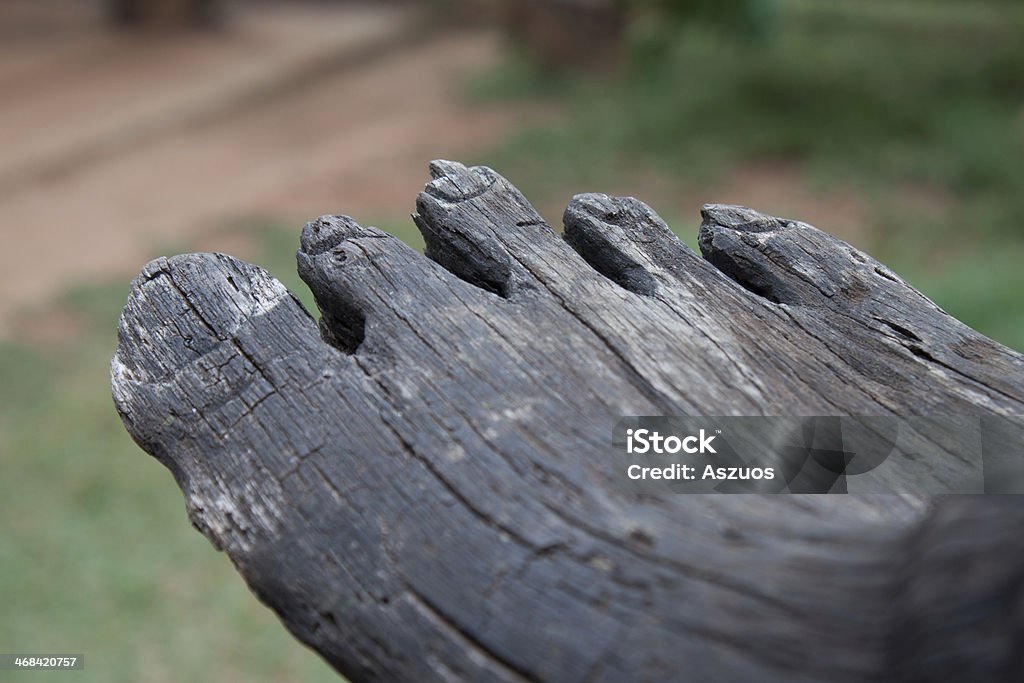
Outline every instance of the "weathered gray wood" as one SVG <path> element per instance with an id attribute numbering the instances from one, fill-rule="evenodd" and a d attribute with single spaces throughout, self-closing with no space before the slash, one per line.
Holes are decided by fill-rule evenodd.
<path id="1" fill-rule="evenodd" d="M 489 169 L 435 161 L 414 217 L 425 238 L 427 259 L 392 237 L 344 217 L 326 216 L 304 227 L 297 266 L 322 310 L 320 325 L 266 272 L 225 255 L 193 254 L 154 261 L 135 279 L 122 319 L 111 373 L 115 403 L 133 438 L 174 472 L 194 525 L 233 560 L 249 585 L 295 635 L 353 681 L 902 680 L 1019 680 L 1024 632 L 1024 552 L 1014 536 L 1024 517 L 1018 498 L 928 501 L 912 496 L 636 496 L 619 491 L 600 457 L 621 415 L 1024 414 L 1024 359 L 956 322 L 874 260 L 814 228 L 735 207 L 706 206 L 700 239 L 705 261 L 678 240 L 652 210 L 635 199 L 579 194 L 566 208 L 564 238 L 549 227 L 511 184 Z"/>

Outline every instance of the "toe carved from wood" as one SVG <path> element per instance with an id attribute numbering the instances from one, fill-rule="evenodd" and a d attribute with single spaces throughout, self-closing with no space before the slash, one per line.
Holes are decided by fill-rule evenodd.
<path id="1" fill-rule="evenodd" d="M 612 486 L 599 454 L 621 415 L 1024 413 L 1024 359 L 956 321 L 871 257 L 811 226 L 730 206 L 705 206 L 698 254 L 681 242 L 654 211 L 636 199 L 594 194 L 576 195 L 565 209 L 563 235 L 551 228 L 511 183 L 490 169 L 437 161 L 413 216 L 426 242 L 425 256 L 385 233 L 343 216 L 323 216 L 303 228 L 296 265 L 320 307 L 317 321 L 266 271 L 222 254 L 191 254 L 154 260 L 132 282 L 111 371 L 115 404 L 134 440 L 173 472 L 194 525 L 229 556 L 257 596 L 277 612 L 289 630 L 353 681 L 890 680 L 1009 680 L 1020 665 L 1024 561 L 1016 533 L 1024 516 L 1015 500 L 958 499 L 936 504 L 913 497 L 630 496 Z M 969 614 L 974 631 L 953 629 Z"/>

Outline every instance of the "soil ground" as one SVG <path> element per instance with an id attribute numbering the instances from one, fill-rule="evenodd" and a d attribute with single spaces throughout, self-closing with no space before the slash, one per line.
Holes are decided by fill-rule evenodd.
<path id="1" fill-rule="evenodd" d="M 199 245 L 219 228 L 253 219 L 298 225 L 323 213 L 348 213 L 365 220 L 408 212 L 427 177 L 425 160 L 441 157 L 458 158 L 488 145 L 518 120 L 508 108 L 466 107 L 458 91 L 463 79 L 498 56 L 498 40 L 492 33 L 470 32 L 423 35 L 418 17 L 406 10 L 372 5 L 258 5 L 235 16 L 224 31 L 186 33 L 165 28 L 119 33 L 105 27 L 94 7 L 79 2 L 11 0 L 0 6 L 0 149 L 0 337 L 9 335 L 14 312 L 46 302 L 70 284 L 131 275 L 163 248 Z"/>
<path id="2" fill-rule="evenodd" d="M 363 222 L 403 219 L 427 177 L 426 162 L 433 158 L 476 159 L 520 124 L 553 113 L 542 104 L 467 104 L 462 85 L 501 57 L 497 34 L 481 30 L 441 33 L 427 29 L 421 17 L 406 6 L 354 3 L 255 3 L 234 14 L 221 31 L 182 31 L 167 27 L 133 31 L 114 31 L 103 22 L 99 3 L 80 0 L 6 0 L 0 6 L 0 204 L 0 338 L 34 339 L 33 327 L 55 328 L 43 336 L 62 336 L 61 316 L 19 315 L 41 309 L 69 286 L 118 278 L 126 283 L 150 257 L 186 249 L 221 250 L 250 259 L 244 226 L 295 226 L 325 213 L 346 213 Z M 707 188 L 667 177 L 626 174 L 607 187 L 558 187 L 537 207 L 555 226 L 571 193 L 594 190 L 639 196 L 689 232 L 704 201 L 738 203 L 816 224 L 856 244 L 870 213 L 863 197 L 845 189 L 814 187 L 798 165 L 780 163 L 737 166 Z"/>

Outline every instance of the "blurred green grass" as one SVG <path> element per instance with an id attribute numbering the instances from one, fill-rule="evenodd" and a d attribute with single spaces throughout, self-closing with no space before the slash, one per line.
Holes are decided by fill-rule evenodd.
<path id="1" fill-rule="evenodd" d="M 540 99 L 561 105 L 567 114 L 559 120 L 528 126 L 480 158 L 520 182 L 528 195 L 543 202 L 577 190 L 617 186 L 626 175 L 676 178 L 680 186 L 711 188 L 732 170 L 753 164 L 794 165 L 818 186 L 839 188 L 860 198 L 866 208 L 858 246 L 885 261 L 952 314 L 1005 344 L 1024 350 L 1024 270 L 1013 265 L 1024 247 L 1024 5 L 1000 0 L 957 2 L 950 0 L 777 0 L 765 28 L 754 35 L 717 24 L 642 18 L 634 23 L 628 36 L 628 62 L 616 77 L 583 77 L 542 66 L 515 49 L 499 67 L 479 77 L 468 89 L 472 98 L 489 101 Z"/>
<path id="2" fill-rule="evenodd" d="M 251 595 L 225 555 L 219 553 L 188 523 L 182 498 L 169 472 L 134 445 L 122 426 L 110 398 L 108 367 L 116 342 L 117 319 L 127 293 L 127 277 L 117 283 L 77 288 L 36 316 L 62 314 L 72 321 L 65 338 L 39 343 L 0 342 L 0 461 L 3 465 L 0 492 L 0 595 L 3 599 L 0 638 L 4 652 L 85 654 L 86 670 L 70 674 L 75 680 L 108 683 L 211 681 L 333 682 L 340 679 L 319 657 L 293 640 L 276 618 Z M 265 227 L 257 231 L 260 257 L 254 260 L 282 280 L 312 311 L 312 297 L 295 273 L 296 230 Z M 3 673 L 0 680 L 67 681 L 69 672 Z M 416 245 L 418 237 L 412 225 L 394 231 Z"/>

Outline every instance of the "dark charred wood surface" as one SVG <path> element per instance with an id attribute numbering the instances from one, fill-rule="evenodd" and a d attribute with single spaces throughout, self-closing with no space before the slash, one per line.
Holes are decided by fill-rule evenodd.
<path id="1" fill-rule="evenodd" d="M 905 415 L 1024 414 L 1024 358 L 956 321 L 874 259 L 811 226 L 725 205 L 704 207 L 699 256 L 678 240 L 654 211 L 635 199 L 588 193 L 574 197 L 564 213 L 564 237 L 548 226 L 513 185 L 489 169 L 436 161 L 414 217 L 426 240 L 426 257 L 385 233 L 340 216 L 324 216 L 303 228 L 297 266 L 322 311 L 319 323 L 263 270 L 222 254 L 191 254 L 155 260 L 133 281 L 111 371 L 115 404 L 134 439 L 174 473 L 194 525 L 229 556 L 256 595 L 277 612 L 290 631 L 353 681 L 879 681 L 1020 680 L 1024 669 L 1024 508 L 1015 497 L 926 499 L 912 496 L 637 496 L 616 489 L 601 454 L 622 415 Z"/>

